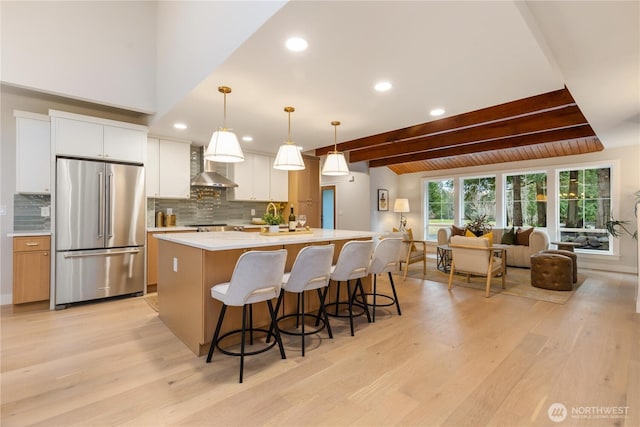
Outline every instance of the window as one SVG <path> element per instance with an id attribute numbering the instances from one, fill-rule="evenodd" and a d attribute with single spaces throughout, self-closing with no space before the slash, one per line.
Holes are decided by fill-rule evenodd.
<path id="1" fill-rule="evenodd" d="M 437 233 L 440 228 L 447 227 L 454 223 L 454 183 L 453 179 L 444 179 L 446 180 L 432 181 L 427 182 L 427 228 L 427 240 L 437 240 Z"/>
<path id="2" fill-rule="evenodd" d="M 466 178 L 462 180 L 463 200 L 463 204 L 462 211 L 465 222 L 475 219 L 480 216 L 485 215 L 491 224 L 495 226 L 496 210 L 495 177 L 480 177 L 476 178 Z"/>
<path id="3" fill-rule="evenodd" d="M 508 227 L 514 226 L 543 227 L 547 226 L 547 173 L 529 173 L 527 174 L 506 175 L 505 200 L 505 209 L 506 211 L 505 222 Z"/>
<path id="4" fill-rule="evenodd" d="M 605 227 L 611 211 L 611 168 L 607 166 L 589 168 L 571 168 L 573 169 L 558 172 L 559 192 L 558 197 L 559 201 L 558 220 L 561 241 L 572 241 L 583 244 L 577 249 L 611 253 L 608 234 Z"/>

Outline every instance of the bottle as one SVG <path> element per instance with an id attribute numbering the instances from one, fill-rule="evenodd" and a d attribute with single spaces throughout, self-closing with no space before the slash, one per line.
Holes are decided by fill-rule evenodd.
<path id="1" fill-rule="evenodd" d="M 291 207 L 291 211 L 289 217 L 289 221 L 288 230 L 291 232 L 295 232 L 296 227 L 297 223 L 296 218 L 294 214 L 294 209 L 295 208 Z"/>

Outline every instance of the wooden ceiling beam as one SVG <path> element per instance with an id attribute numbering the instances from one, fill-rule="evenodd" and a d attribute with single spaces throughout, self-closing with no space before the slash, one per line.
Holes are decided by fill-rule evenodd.
<path id="1" fill-rule="evenodd" d="M 496 140 L 480 142 L 457 146 L 403 155 L 372 160 L 368 163 L 370 167 L 375 167 L 388 166 L 419 161 L 430 160 L 438 158 L 458 156 L 462 155 L 521 147 L 560 141 L 591 137 L 595 136 L 593 129 L 587 124 L 584 125 L 518 136 L 508 137 Z"/>
<path id="2" fill-rule="evenodd" d="M 576 105 L 532 115 L 486 124 L 482 126 L 462 129 L 442 134 L 426 136 L 410 140 L 376 146 L 365 149 L 353 151 L 349 153 L 350 162 L 367 161 L 389 157 L 404 155 L 476 142 L 485 141 L 532 133 L 541 132 L 551 129 L 580 126 L 589 123 Z"/>
<path id="3" fill-rule="evenodd" d="M 344 142 L 337 145 L 338 151 L 351 151 L 410 138 L 414 138 L 431 134 L 449 131 L 464 127 L 475 126 L 489 122 L 537 112 L 569 105 L 575 105 L 575 102 L 568 90 L 564 89 L 559 90 L 514 101 L 458 115 L 413 126 L 366 137 Z M 333 145 L 316 149 L 315 156 L 325 155 L 333 149 Z"/>

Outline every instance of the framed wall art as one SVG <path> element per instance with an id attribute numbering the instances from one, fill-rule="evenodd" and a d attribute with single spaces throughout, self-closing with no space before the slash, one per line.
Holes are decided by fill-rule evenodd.
<path id="1" fill-rule="evenodd" d="M 379 189 L 377 190 L 378 194 L 378 211 L 388 211 L 389 209 L 389 197 L 388 190 L 386 189 Z"/>

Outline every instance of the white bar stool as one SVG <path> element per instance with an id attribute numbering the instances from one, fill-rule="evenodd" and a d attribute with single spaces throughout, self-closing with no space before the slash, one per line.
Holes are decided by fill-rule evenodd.
<path id="1" fill-rule="evenodd" d="M 364 294 L 372 297 L 373 303 L 368 305 L 372 307 L 372 319 L 375 323 L 376 307 L 384 307 L 396 305 L 398 315 L 402 315 L 394 283 L 391 272 L 398 269 L 400 254 L 403 242 L 403 238 L 384 238 L 379 242 L 374 251 L 369 268 L 368 273 L 373 275 L 373 292 Z M 388 273 L 390 283 L 393 297 L 385 294 L 377 293 L 377 274 Z M 379 296 L 387 301 L 383 303 L 376 302 Z"/>
<path id="2" fill-rule="evenodd" d="M 210 364 L 215 347 L 224 354 L 240 357 L 240 365 L 239 382 L 243 383 L 243 376 L 244 356 L 255 355 L 266 351 L 278 344 L 282 359 L 286 358 L 271 300 L 278 297 L 280 293 L 287 253 L 286 249 L 271 251 L 251 251 L 243 253 L 239 258 L 234 269 L 230 282 L 218 284 L 211 288 L 211 297 L 223 303 L 206 361 Z M 276 340 L 266 347 L 250 352 L 245 352 L 245 345 L 247 306 L 250 307 L 250 322 L 249 329 L 251 340 L 250 345 L 253 345 L 253 331 L 259 331 L 268 334 L 273 330 Z M 243 306 L 241 329 L 230 331 L 220 336 L 220 332 L 226 311 L 228 306 Z M 254 328 L 251 308 L 252 304 L 266 301 L 269 309 L 272 326 L 268 329 Z M 224 338 L 237 333 L 241 333 L 240 353 L 222 349 L 219 344 Z"/>
<path id="3" fill-rule="evenodd" d="M 297 293 L 297 308 L 295 313 L 284 315 L 278 318 L 278 322 L 294 317 L 296 318 L 296 329 L 300 326 L 300 332 L 294 332 L 280 327 L 280 333 L 291 335 L 301 336 L 301 348 L 302 356 L 305 356 L 305 336 L 315 334 L 319 332 L 326 327 L 329 338 L 333 337 L 325 305 L 325 300 L 331 273 L 332 262 L 335 244 L 304 247 L 298 254 L 290 273 L 284 273 L 282 288 L 275 310 L 276 314 L 283 302 L 284 292 Z M 310 291 L 316 289 L 319 299 L 320 307 L 317 314 L 305 313 L 305 291 Z M 315 320 L 315 328 L 311 330 L 305 330 L 305 316 Z"/>
<path id="4" fill-rule="evenodd" d="M 331 280 L 337 282 L 336 301 L 325 305 L 328 307 L 335 306 L 334 313 L 329 312 L 328 315 L 336 317 L 349 317 L 350 323 L 351 336 L 354 336 L 353 309 L 354 305 L 363 309 L 363 312 L 357 313 L 356 315 L 366 314 L 369 324 L 371 320 L 361 279 L 367 276 L 373 247 L 373 240 L 367 241 L 350 241 L 345 244 L 341 251 L 336 265 L 332 267 Z M 340 301 L 339 297 L 340 293 L 340 286 L 342 281 L 347 282 L 348 297 L 347 301 Z M 339 314 L 339 305 L 348 305 L 348 314 Z M 360 291 L 362 302 L 355 301 L 355 297 L 358 290 Z M 355 285 L 352 289 L 350 280 L 357 280 Z"/>

